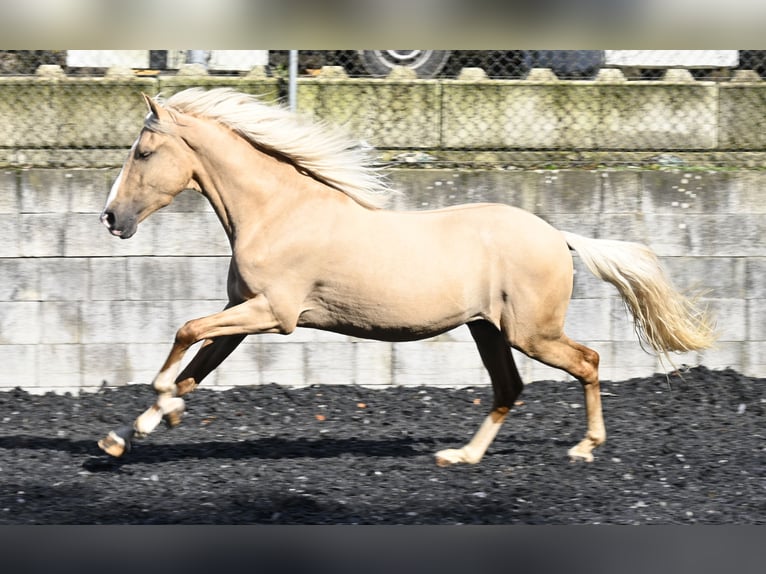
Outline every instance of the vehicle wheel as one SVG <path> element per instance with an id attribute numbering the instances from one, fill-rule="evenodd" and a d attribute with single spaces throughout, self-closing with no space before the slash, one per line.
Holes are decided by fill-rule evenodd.
<path id="1" fill-rule="evenodd" d="M 365 50 L 360 52 L 360 58 L 365 69 L 371 76 L 382 77 L 387 76 L 395 66 L 402 66 L 415 70 L 419 78 L 431 78 L 435 76 L 442 70 L 450 55 L 450 51 L 440 50 Z"/>

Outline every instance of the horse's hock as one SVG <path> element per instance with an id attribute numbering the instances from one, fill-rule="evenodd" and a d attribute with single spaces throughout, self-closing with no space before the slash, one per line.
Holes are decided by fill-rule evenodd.
<path id="1" fill-rule="evenodd" d="M 94 389 L 101 385 L 151 381 L 168 350 L 177 327 L 186 320 L 218 311 L 224 305 L 228 247 L 225 236 L 207 203 L 192 192 L 184 192 L 173 205 L 143 222 L 141 231 L 130 241 L 106 240 L 97 216 L 117 171 L 113 169 L 7 169 L 0 174 L 0 265 L 4 279 L 0 289 L 0 356 L 6 366 L 2 387 L 36 389 Z M 764 316 L 766 248 L 763 243 L 766 173 L 758 171 L 653 171 L 611 170 L 511 171 L 393 170 L 392 181 L 403 193 L 395 198 L 395 208 L 421 209 L 470 201 L 504 201 L 532 210 L 560 228 L 600 237 L 616 237 L 644 242 L 656 250 L 679 287 L 709 289 L 706 301 L 716 313 L 721 337 L 715 349 L 677 357 L 676 365 L 701 363 L 711 368 L 732 367 L 748 375 L 766 376 L 766 332 Z M 431 340 L 394 344 L 355 339 L 331 333 L 301 329 L 289 336 L 261 335 L 250 337 L 204 384 L 222 386 L 276 382 L 290 386 L 316 383 L 374 385 L 486 385 L 484 370 L 468 330 L 462 328 Z M 640 349 L 616 290 L 585 272 L 576 256 L 575 290 L 567 321 L 569 335 L 600 352 L 602 379 L 621 380 L 665 369 Z M 562 379 L 565 375 L 516 354 L 523 380 Z M 161 229 L 163 242 L 154 241 Z"/>

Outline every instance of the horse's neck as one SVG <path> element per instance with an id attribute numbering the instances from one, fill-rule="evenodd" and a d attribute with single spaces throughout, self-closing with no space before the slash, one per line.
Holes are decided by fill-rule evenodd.
<path id="1" fill-rule="evenodd" d="M 276 218 L 284 218 L 316 201 L 341 205 L 354 202 L 344 194 L 336 191 L 302 173 L 291 164 L 276 157 L 260 151 L 244 140 L 233 139 L 226 134 L 221 141 L 214 138 L 205 149 L 199 148 L 201 171 L 198 178 L 202 194 L 207 197 L 232 242 L 243 233 L 254 232 L 260 227 L 268 228 Z"/>

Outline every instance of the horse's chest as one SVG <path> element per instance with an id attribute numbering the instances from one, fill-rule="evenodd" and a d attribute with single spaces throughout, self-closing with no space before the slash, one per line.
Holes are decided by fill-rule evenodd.
<path id="1" fill-rule="evenodd" d="M 311 288 L 312 280 L 304 265 L 300 264 L 288 257 L 278 256 L 273 253 L 265 253 L 260 250 L 253 250 L 248 252 L 235 253 L 230 265 L 227 288 L 230 300 L 237 301 L 243 301 L 251 299 L 259 295 L 265 295 L 270 299 L 279 300 L 285 304 L 298 306 Z"/>

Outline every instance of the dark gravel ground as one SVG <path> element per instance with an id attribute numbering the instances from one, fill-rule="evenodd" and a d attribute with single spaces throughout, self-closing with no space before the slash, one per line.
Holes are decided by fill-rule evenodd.
<path id="1" fill-rule="evenodd" d="M 663 375 L 602 385 L 605 418 L 609 437 L 591 464 L 569 462 L 565 451 L 580 439 L 585 429 L 582 392 L 576 383 L 536 383 L 529 386 L 480 465 L 438 468 L 432 456 L 437 449 L 462 445 L 475 431 L 491 403 L 490 388 L 444 389 L 429 387 L 372 389 L 344 386 L 289 388 L 272 385 L 216 391 L 201 388 L 188 398 L 184 422 L 170 432 L 162 426 L 119 461 L 100 453 L 95 442 L 115 426 L 131 421 L 154 400 L 149 385 L 123 387 L 80 396 L 32 395 L 18 389 L 0 394 L 0 524 L 762 524 L 766 523 L 764 392 L 766 380 L 745 377 L 731 370 L 711 371 L 699 366 L 669 380 Z"/>

